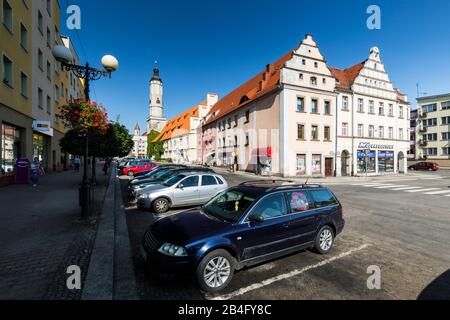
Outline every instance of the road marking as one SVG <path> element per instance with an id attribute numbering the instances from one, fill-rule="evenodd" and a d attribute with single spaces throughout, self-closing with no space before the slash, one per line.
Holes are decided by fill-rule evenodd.
<path id="1" fill-rule="evenodd" d="M 368 186 L 366 187 L 373 186 L 381 186 L 386 184 L 376 183 L 359 183 L 357 184 L 353 184 L 353 186 Z"/>
<path id="2" fill-rule="evenodd" d="M 313 265 L 308 266 L 301 269 L 299 269 L 264 280 L 258 283 L 255 283 L 251 285 L 237 290 L 228 294 L 227 294 L 213 298 L 209 300 L 228 300 L 254 290 L 256 290 L 269 285 L 273 283 L 293 277 L 301 274 L 313 269 L 321 267 L 330 263 L 348 256 L 354 253 L 365 249 L 370 246 L 367 243 L 361 246 L 340 254 L 336 256 Z"/>
<path id="3" fill-rule="evenodd" d="M 428 188 L 426 189 L 410 190 L 404 191 L 406 192 L 413 193 L 424 192 L 436 190 L 439 190 L 439 188 Z"/>
<path id="4" fill-rule="evenodd" d="M 401 187 L 403 188 L 398 188 L 390 189 L 390 191 L 400 191 L 409 190 L 416 189 L 420 189 L 423 187 Z"/>
<path id="5" fill-rule="evenodd" d="M 425 193 L 425 194 L 430 195 L 438 195 L 443 194 L 450 193 L 450 190 L 444 190 L 442 191 L 437 191 Z"/>
<path id="6" fill-rule="evenodd" d="M 387 185 L 385 186 L 375 187 L 375 189 L 384 189 L 393 188 L 400 187 L 404 187 L 407 185 Z"/>

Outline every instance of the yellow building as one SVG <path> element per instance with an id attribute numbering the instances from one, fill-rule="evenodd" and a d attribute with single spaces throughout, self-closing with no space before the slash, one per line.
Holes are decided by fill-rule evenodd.
<path id="1" fill-rule="evenodd" d="M 31 86 L 32 80 L 32 31 L 32 1 L 1 0 L 2 4 L 0 8 L 0 17 L 2 21 L 0 28 L 0 70 L 2 77 L 0 85 L 0 139 L 1 143 L 0 160 L 0 179 L 13 170 L 15 159 L 22 157 L 30 158 L 32 151 L 32 90 Z"/>

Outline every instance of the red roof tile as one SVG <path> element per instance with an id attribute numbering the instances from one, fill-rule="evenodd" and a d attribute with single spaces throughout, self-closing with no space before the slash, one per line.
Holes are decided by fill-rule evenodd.
<path id="1" fill-rule="evenodd" d="M 354 82 L 356 78 L 359 74 L 363 67 L 364 67 L 365 61 L 363 62 L 355 65 L 349 68 L 345 69 L 344 70 L 332 67 L 328 67 L 334 77 L 339 81 L 336 83 L 336 87 L 339 88 L 346 89 L 350 89 Z"/>

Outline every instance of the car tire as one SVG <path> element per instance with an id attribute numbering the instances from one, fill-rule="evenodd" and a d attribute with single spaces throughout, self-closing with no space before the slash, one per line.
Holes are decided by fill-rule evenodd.
<path id="1" fill-rule="evenodd" d="M 129 171 L 128 174 L 129 177 L 134 177 L 134 175 L 133 171 Z"/>
<path id="2" fill-rule="evenodd" d="M 317 253 L 322 254 L 328 254 L 331 250 L 333 246 L 334 242 L 334 233 L 333 229 L 329 226 L 325 226 L 320 229 L 320 230 L 317 235 L 315 240 L 314 249 Z"/>
<path id="3" fill-rule="evenodd" d="M 158 214 L 162 214 L 168 212 L 170 209 L 170 204 L 167 198 L 159 198 L 154 201 L 153 200 L 152 207 L 154 212 Z"/>
<path id="4" fill-rule="evenodd" d="M 228 251 L 221 249 L 212 252 L 205 256 L 197 267 L 196 276 L 197 281 L 201 289 L 206 292 L 218 292 L 224 289 L 232 280 L 236 266 L 236 260 Z"/>

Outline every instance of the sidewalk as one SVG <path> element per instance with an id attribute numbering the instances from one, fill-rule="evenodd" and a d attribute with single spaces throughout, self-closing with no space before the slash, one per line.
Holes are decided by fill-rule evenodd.
<path id="1" fill-rule="evenodd" d="M 98 184 L 95 190 L 95 198 L 91 208 L 91 218 L 85 221 L 80 219 L 80 210 L 78 202 L 78 187 L 83 174 L 69 171 L 47 175 L 41 179 L 39 186 L 35 188 L 28 186 L 11 186 L 0 189 L 0 299 L 81 299 L 81 291 L 77 290 L 73 291 L 67 289 L 66 282 L 69 275 L 65 273 L 70 265 L 77 265 L 81 268 L 82 282 L 86 275 L 97 230 L 99 214 L 101 210 L 106 190 L 106 180 L 99 165 L 97 177 Z"/>

